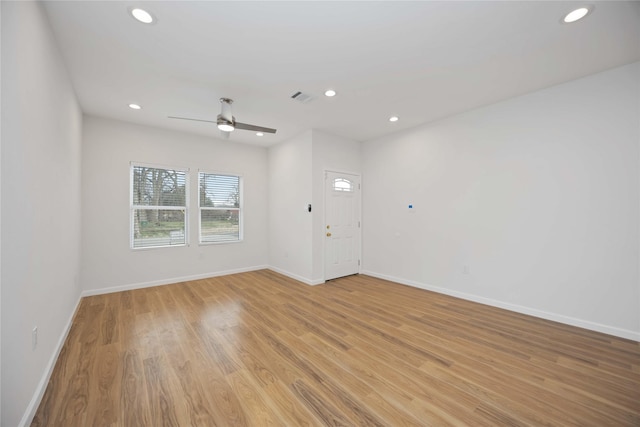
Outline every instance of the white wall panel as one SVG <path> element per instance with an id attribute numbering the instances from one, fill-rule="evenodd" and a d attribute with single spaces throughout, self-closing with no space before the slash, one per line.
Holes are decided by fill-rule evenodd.
<path id="1" fill-rule="evenodd" d="M 364 269 L 370 273 L 512 307 L 630 337 L 640 338 L 640 285 L 639 274 L 640 215 L 639 156 L 640 134 L 640 63 L 635 63 L 472 111 L 363 144 L 364 194 Z"/>
<path id="2" fill-rule="evenodd" d="M 168 283 L 194 277 L 213 276 L 221 272 L 238 271 L 267 266 L 267 211 L 268 207 L 267 166 L 267 149 L 211 138 L 169 131 L 107 119 L 85 116 L 83 138 L 82 175 L 83 218 L 82 227 L 82 261 L 81 278 L 85 291 L 142 286 L 149 283 Z M 132 161 L 150 164 L 189 168 L 189 246 L 130 250 L 129 232 L 130 222 L 129 211 L 130 165 Z M 198 170 L 235 174 L 243 176 L 244 240 L 236 243 L 199 245 L 198 240 Z"/>
<path id="3" fill-rule="evenodd" d="M 66 70 L 45 15 L 38 2 L 2 2 L 2 114 L 1 118 L 2 140 L 2 248 L 1 252 L 2 276 L 2 426 L 15 426 L 30 422 L 29 417 L 38 402 L 38 393 L 42 393 L 80 295 L 79 272 L 81 207 L 80 176 L 82 115 Z M 36 348 L 32 349 L 32 330 L 38 326 L 38 340 Z"/>

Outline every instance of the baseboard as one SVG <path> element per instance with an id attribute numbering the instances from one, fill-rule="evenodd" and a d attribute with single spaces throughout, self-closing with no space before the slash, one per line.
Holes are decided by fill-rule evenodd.
<path id="1" fill-rule="evenodd" d="M 266 267 L 273 271 L 308 285 L 313 286 L 325 283 L 324 279 L 316 279 L 314 280 L 306 278 L 290 272 L 273 266 Z"/>
<path id="2" fill-rule="evenodd" d="M 60 353 L 63 347 L 73 322 L 73 320 L 80 304 L 82 296 L 79 296 L 74 308 L 57 343 L 56 347 L 47 365 L 44 373 L 26 410 L 18 426 L 21 427 L 27 427 L 31 424 L 38 408 L 40 404 L 49 381 L 52 374 Z"/>
<path id="3" fill-rule="evenodd" d="M 466 300 L 504 309 L 511 311 L 536 317 L 561 323 L 586 329 L 611 335 L 640 342 L 640 333 L 624 329 L 601 324 L 581 319 L 518 305 L 479 296 L 451 290 L 414 281 L 391 276 L 371 271 L 365 270 L 360 273 L 362 274 L 386 280 L 455 297 Z"/>
<path id="4" fill-rule="evenodd" d="M 111 293 L 144 288 L 172 284 L 209 278 L 253 271 L 271 268 L 266 265 L 261 265 L 237 269 L 213 272 L 187 276 L 177 277 L 146 282 L 135 283 L 104 288 L 88 290 L 83 291 L 81 296 L 84 297 Z"/>

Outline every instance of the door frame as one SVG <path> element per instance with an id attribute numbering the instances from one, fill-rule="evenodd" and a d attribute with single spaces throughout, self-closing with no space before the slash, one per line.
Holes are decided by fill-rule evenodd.
<path id="1" fill-rule="evenodd" d="M 360 274 L 362 270 L 362 231 L 363 227 L 362 214 L 362 174 L 357 172 L 344 171 L 332 169 L 323 169 L 323 197 L 322 228 L 322 261 L 323 281 L 326 282 L 326 260 L 327 262 L 326 253 L 326 241 L 325 237 L 327 220 L 327 195 L 328 173 L 344 174 L 347 175 L 357 176 L 359 180 L 359 190 L 356 196 L 359 210 L 359 218 L 357 254 L 358 256 L 358 270 L 357 274 Z"/>

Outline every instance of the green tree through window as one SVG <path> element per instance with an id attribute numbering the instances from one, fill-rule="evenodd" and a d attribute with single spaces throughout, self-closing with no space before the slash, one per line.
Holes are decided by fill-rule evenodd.
<path id="1" fill-rule="evenodd" d="M 186 244 L 187 216 L 187 196 L 186 191 L 187 171 L 178 169 L 168 169 L 138 165 L 132 165 L 131 178 L 132 192 L 131 190 L 132 240 L 132 248 L 180 245 Z"/>

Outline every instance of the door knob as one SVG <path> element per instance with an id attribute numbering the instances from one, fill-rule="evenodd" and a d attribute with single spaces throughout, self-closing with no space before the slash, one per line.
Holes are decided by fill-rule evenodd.
<path id="1" fill-rule="evenodd" d="M 331 237 L 331 233 L 329 232 L 327 232 L 326 235 L 327 237 Z"/>

